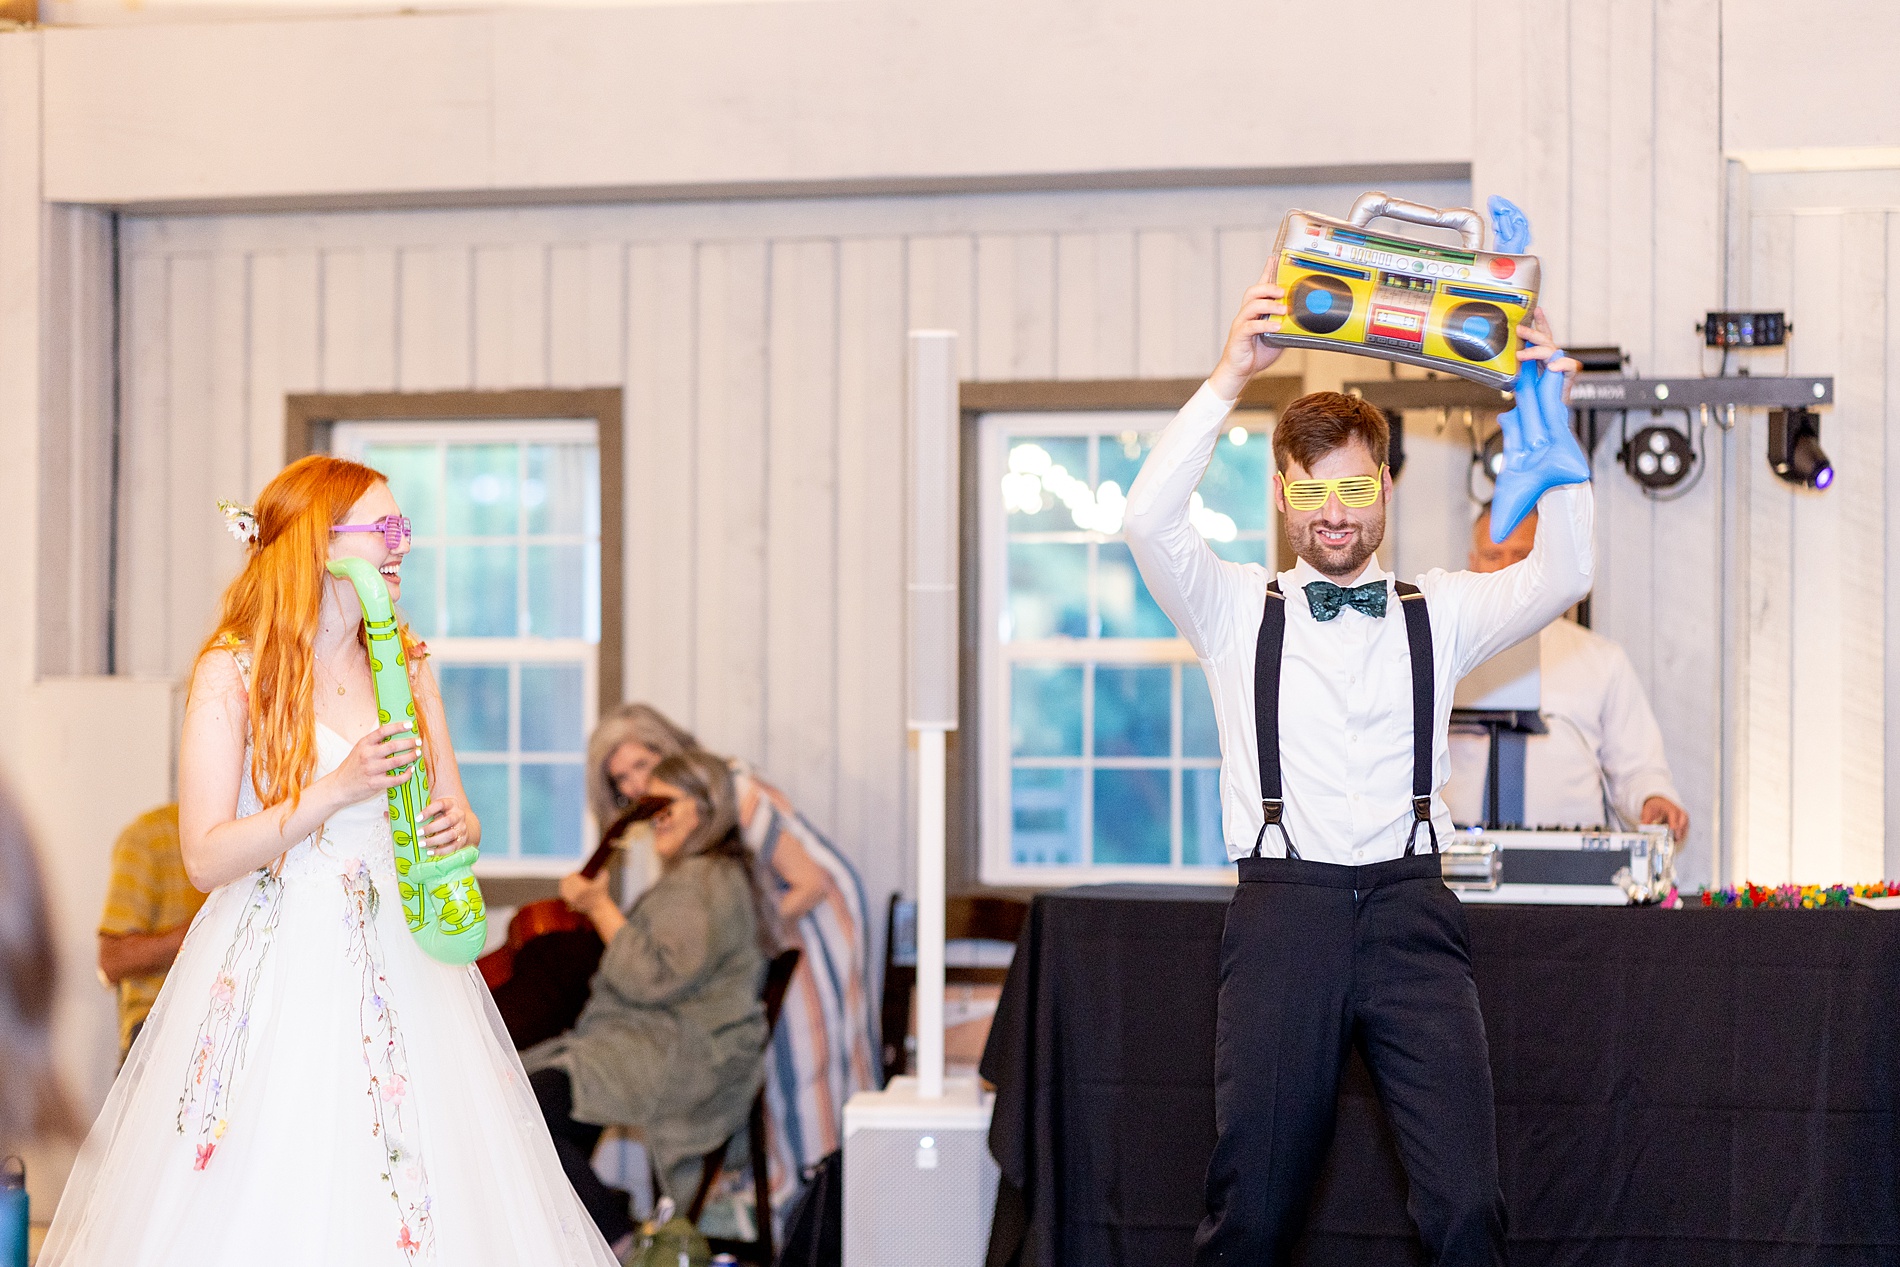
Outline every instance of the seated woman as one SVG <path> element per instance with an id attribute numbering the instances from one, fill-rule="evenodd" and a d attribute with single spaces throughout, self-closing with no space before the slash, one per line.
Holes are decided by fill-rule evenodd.
<path id="1" fill-rule="evenodd" d="M 591 882 L 575 874 L 562 880 L 561 897 L 592 921 L 606 947 L 585 1008 L 573 1029 L 521 1053 L 565 1171 L 599 1229 L 620 1255 L 630 1246 L 635 1228 L 627 1192 L 607 1187 L 591 1168 L 591 1156 L 605 1125 L 637 1127 L 665 1177 L 732 1135 L 745 1121 L 762 1076 L 766 1025 L 759 996 L 767 957 L 775 950 L 771 917 L 762 904 L 749 851 L 739 835 L 731 775 L 720 760 L 697 750 L 672 755 L 653 766 L 645 794 L 670 802 L 652 817 L 653 847 L 662 867 L 657 881 L 624 915 L 611 898 L 605 873 Z"/>
<path id="2" fill-rule="evenodd" d="M 843 1106 L 851 1095 L 878 1085 L 865 899 L 861 882 L 854 868 L 779 790 L 736 759 L 732 763 L 741 832 L 764 866 L 781 925 L 788 937 L 795 932 L 802 959 L 789 987 L 767 1070 L 775 1206 L 795 1189 L 801 1172 L 841 1146 Z M 597 821 L 609 823 L 648 790 L 657 763 L 672 754 L 699 749 L 694 737 L 648 704 L 626 703 L 603 715 L 588 746 L 589 795 Z"/>

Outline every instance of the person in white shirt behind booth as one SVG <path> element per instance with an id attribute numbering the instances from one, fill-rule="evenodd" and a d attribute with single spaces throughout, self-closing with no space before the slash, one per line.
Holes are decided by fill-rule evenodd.
<path id="1" fill-rule="evenodd" d="M 1533 551 L 1523 562 L 1493 574 L 1431 572 L 1406 585 L 1377 564 L 1391 491 L 1386 419 L 1365 401 L 1328 391 L 1306 395 L 1285 408 L 1274 430 L 1274 499 L 1299 564 L 1284 574 L 1219 559 L 1190 521 L 1190 500 L 1236 399 L 1280 351 L 1264 341 L 1289 309 L 1272 263 L 1245 296 L 1214 372 L 1164 430 L 1129 493 L 1125 531 L 1146 586 L 1205 667 L 1222 749 L 1223 836 L 1240 878 L 1225 918 L 1216 1022 L 1215 1095 L 1217 1137 L 1206 1180 L 1207 1210 L 1196 1237 L 1196 1266 L 1266 1267 L 1289 1262 L 1331 1140 L 1338 1086 L 1349 1043 L 1360 1049 L 1391 1123 L 1410 1182 L 1409 1205 L 1430 1260 L 1444 1267 L 1495 1267 L 1506 1261 L 1493 1088 L 1462 905 L 1443 883 L 1437 851 L 1452 822 L 1437 791 L 1449 771 L 1447 731 L 1455 681 L 1491 655 L 1536 633 L 1590 590 L 1594 566 L 1589 465 L 1570 433 L 1561 394 L 1575 362 L 1559 354 L 1540 311 L 1524 337 L 1515 409 L 1505 418 L 1507 469 L 1498 486 L 1500 506 L 1543 507 Z"/>
<path id="2" fill-rule="evenodd" d="M 1689 830 L 1689 817 L 1674 784 L 1656 719 L 1627 655 L 1617 642 L 1562 617 L 1540 631 L 1541 711 L 1548 733 L 1525 738 L 1524 825 L 1532 828 L 1626 828 L 1641 824 L 1666 824 L 1679 849 Z M 1443 794 L 1455 822 L 1468 826 L 1482 823 L 1488 752 L 1487 736 L 1454 729 L 1451 738 L 1451 775 Z M 1501 544 L 1490 541 L 1490 506 L 1485 506 L 1474 524 L 1469 569 L 1481 573 L 1497 572 L 1530 556 L 1537 524 L 1536 513 L 1529 515 Z"/>

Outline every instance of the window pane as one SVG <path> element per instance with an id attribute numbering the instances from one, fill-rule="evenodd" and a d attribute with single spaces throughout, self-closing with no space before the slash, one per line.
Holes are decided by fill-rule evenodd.
<path id="1" fill-rule="evenodd" d="M 363 463 L 383 474 L 403 514 L 412 521 L 412 530 L 418 534 L 437 534 L 441 533 L 438 447 L 433 444 L 366 444 L 363 449 Z"/>
<path id="2" fill-rule="evenodd" d="M 517 530 L 516 481 L 520 447 L 514 444 L 494 445 L 451 444 L 447 451 L 446 522 L 449 535 L 514 535 Z"/>
<path id="3" fill-rule="evenodd" d="M 1184 865 L 1227 865 L 1228 859 L 1223 836 L 1219 784 L 1219 769 L 1183 769 L 1182 778 L 1182 844 Z"/>
<path id="4" fill-rule="evenodd" d="M 1010 625 L 1004 641 L 1063 637 L 1082 638 L 1088 635 L 1087 572 L 1087 546 L 1082 544 L 1040 543 L 1012 543 L 1009 548 L 1008 608 Z"/>
<path id="5" fill-rule="evenodd" d="M 1011 712 L 1012 754 L 1019 756 L 1080 756 L 1082 752 L 1082 712 L 1083 668 L 1078 665 L 1049 665 L 1021 664 L 1011 666 Z"/>
<path id="6" fill-rule="evenodd" d="M 1266 509 L 1269 496 L 1268 480 L 1271 469 L 1271 441 L 1264 433 L 1242 432 L 1245 442 L 1235 445 L 1230 431 L 1219 438 L 1209 466 L 1198 487 L 1206 509 L 1228 516 L 1239 531 L 1259 531 L 1266 527 Z"/>
<path id="7" fill-rule="evenodd" d="M 590 543 L 584 548 L 583 577 L 583 613 L 582 636 L 587 640 L 598 642 L 601 638 L 601 611 L 602 607 L 601 588 L 601 549 L 598 543 Z"/>
<path id="8" fill-rule="evenodd" d="M 1219 736 L 1209 688 L 1204 670 L 1197 664 L 1183 664 L 1182 669 L 1182 756 L 1187 757 L 1220 757 Z"/>
<path id="9" fill-rule="evenodd" d="M 1155 433 L 1129 432 L 1117 433 L 1100 436 L 1098 447 L 1098 479 L 1102 483 L 1114 482 L 1125 497 L 1153 445 Z"/>
<path id="10" fill-rule="evenodd" d="M 1124 864 L 1167 865 L 1170 860 L 1171 812 L 1168 770 L 1164 769 L 1097 769 L 1094 778 L 1094 862 L 1099 865 Z"/>
<path id="11" fill-rule="evenodd" d="M 586 548 L 580 545 L 530 545 L 528 549 L 529 631 L 534 636 L 553 638 L 576 638 L 584 636 L 587 615 Z"/>
<path id="12" fill-rule="evenodd" d="M 1216 556 L 1229 561 L 1243 563 L 1267 564 L 1267 543 L 1264 537 L 1223 542 L 1210 540 L 1209 544 Z"/>
<path id="13" fill-rule="evenodd" d="M 447 633 L 458 636 L 512 637 L 517 635 L 517 548 L 513 545 L 447 546 Z"/>
<path id="14" fill-rule="evenodd" d="M 1095 670 L 1094 725 L 1095 756 L 1103 757 L 1169 756 L 1171 740 L 1171 669 L 1166 666 L 1121 667 L 1098 665 Z"/>
<path id="15" fill-rule="evenodd" d="M 535 535 L 558 534 L 564 535 L 599 534 L 598 453 L 593 445 L 562 444 L 558 445 L 529 445 L 526 456 L 527 471 L 520 498 L 526 513 L 526 532 Z"/>
<path id="16" fill-rule="evenodd" d="M 581 850 L 582 767 L 578 764 L 542 764 L 524 763 L 520 770 L 521 818 L 521 856 L 578 857 Z"/>
<path id="17" fill-rule="evenodd" d="M 507 665 L 446 663 L 437 660 L 436 667 L 453 743 L 460 753 L 506 753 L 509 749 L 509 690 Z"/>
<path id="18" fill-rule="evenodd" d="M 462 763 L 460 771 L 470 806 L 481 821 L 482 831 L 481 853 L 493 857 L 513 857 L 513 834 L 510 822 L 508 795 L 508 765 L 499 763 Z"/>
<path id="19" fill-rule="evenodd" d="M 520 702 L 521 712 L 520 747 L 523 752 L 582 752 L 583 669 L 578 664 L 523 664 L 520 669 Z"/>
<path id="20" fill-rule="evenodd" d="M 1175 628 L 1153 599 L 1139 574 L 1128 546 L 1120 543 L 1105 543 L 1100 548 L 1097 577 L 1097 601 L 1103 637 L 1174 638 Z"/>
<path id="21" fill-rule="evenodd" d="M 1075 865 L 1081 863 L 1082 797 L 1082 772 L 1077 769 L 1017 769 L 1013 771 L 1011 794 L 1011 849 L 1014 862 L 1025 865 Z"/>
<path id="22" fill-rule="evenodd" d="M 440 620 L 439 572 L 440 547 L 414 545 L 402 560 L 399 607 L 417 635 L 424 638 L 436 636 L 441 632 Z"/>
<path id="23" fill-rule="evenodd" d="M 1093 503 L 1093 492 L 1088 483 L 1088 441 L 1086 437 L 1017 437 L 1010 439 L 1003 491 L 1008 529 L 1011 533 L 1033 531 L 1074 531 L 1079 527 L 1069 501 L 1084 505 Z"/>

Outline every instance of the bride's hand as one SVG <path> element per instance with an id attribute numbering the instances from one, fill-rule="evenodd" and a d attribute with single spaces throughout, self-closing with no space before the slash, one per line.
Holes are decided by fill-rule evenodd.
<path id="1" fill-rule="evenodd" d="M 355 744 L 350 753 L 329 778 L 334 780 L 344 804 L 355 804 L 403 783 L 408 776 L 408 767 L 419 747 L 419 740 L 406 722 L 391 722 L 366 735 Z"/>
<path id="2" fill-rule="evenodd" d="M 439 857 L 456 851 L 468 843 L 467 815 L 460 802 L 451 798 L 431 801 L 425 810 L 425 825 L 423 829 L 423 841 L 430 856 Z"/>

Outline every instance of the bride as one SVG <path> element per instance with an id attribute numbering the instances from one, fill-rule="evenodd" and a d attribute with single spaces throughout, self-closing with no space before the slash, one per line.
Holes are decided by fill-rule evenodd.
<path id="1" fill-rule="evenodd" d="M 467 808 L 438 689 L 422 648 L 404 630 L 420 733 L 378 720 L 355 590 L 325 571 L 329 558 L 358 554 L 380 570 L 397 598 L 409 527 L 378 472 L 325 455 L 289 465 L 233 523 L 251 550 L 192 673 L 180 755 L 180 827 L 184 863 L 195 885 L 211 892 L 74 1168 L 38 1262 L 44 1267 L 246 1264 L 581 1264 L 610 1267 L 615 1261 L 564 1176 L 530 1087 L 477 971 L 431 960 L 409 935 L 396 885 L 385 793 L 418 750 L 433 776 L 425 842 L 433 855 L 480 842 L 480 822 Z"/>

